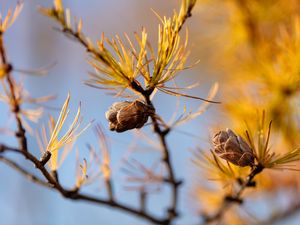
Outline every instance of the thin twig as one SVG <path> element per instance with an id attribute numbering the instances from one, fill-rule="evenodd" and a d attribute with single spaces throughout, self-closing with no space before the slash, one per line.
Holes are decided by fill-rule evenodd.
<path id="1" fill-rule="evenodd" d="M 265 168 L 261 165 L 259 164 L 255 166 L 254 166 L 251 172 L 246 179 L 241 185 L 239 190 L 236 194 L 232 195 L 228 195 L 224 196 L 223 203 L 220 207 L 218 211 L 212 215 L 208 215 L 204 214 L 202 216 L 204 225 L 215 221 L 219 219 L 224 215 L 226 211 L 228 211 L 230 207 L 234 204 L 242 204 L 243 202 L 242 195 L 245 190 L 249 187 L 253 187 L 253 180 L 255 176 L 261 172 Z"/>
<path id="2" fill-rule="evenodd" d="M 114 201 L 114 195 L 112 181 L 110 177 L 105 180 L 106 188 L 108 193 L 109 199 L 110 201 Z"/>
<path id="3" fill-rule="evenodd" d="M 26 132 L 23 126 L 22 121 L 20 115 L 21 108 L 17 99 L 15 89 L 15 84 L 13 79 L 11 75 L 12 67 L 12 65 L 8 62 L 4 45 L 3 37 L 3 33 L 0 33 L 0 47 L 1 63 L 3 68 L 8 68 L 4 71 L 6 71 L 6 75 L 5 75 L 9 88 L 11 100 L 10 102 L 11 106 L 11 110 L 15 117 L 17 125 L 17 131 L 15 134 L 18 140 L 20 149 L 23 151 L 27 151 L 27 141 L 25 132 Z"/>
<path id="4" fill-rule="evenodd" d="M 162 130 L 160 126 L 156 116 L 151 114 L 151 118 L 153 126 L 154 132 L 158 135 L 161 146 L 163 151 L 162 160 L 165 164 L 168 172 L 168 179 L 170 186 L 171 184 L 172 192 L 172 200 L 171 205 L 168 211 L 169 211 L 169 218 L 170 222 L 175 218 L 178 216 L 177 208 L 178 206 L 178 188 L 182 182 L 182 181 L 176 179 L 175 176 L 174 172 L 174 168 L 171 161 L 170 152 L 169 148 L 166 141 L 166 137 L 169 132 L 169 128 Z M 150 99 L 150 96 L 145 96 L 148 105 L 154 107 Z"/>

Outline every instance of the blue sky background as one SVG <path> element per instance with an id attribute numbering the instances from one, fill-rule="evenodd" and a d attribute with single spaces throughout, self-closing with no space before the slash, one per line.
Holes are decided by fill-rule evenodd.
<path id="1" fill-rule="evenodd" d="M 121 169 L 123 165 L 122 161 L 128 154 L 128 147 L 136 142 L 134 131 L 118 134 L 110 132 L 107 128 L 107 123 L 104 117 L 104 113 L 113 102 L 120 100 L 109 96 L 103 91 L 85 86 L 83 82 L 87 77 L 88 71 L 92 70 L 86 62 L 87 54 L 80 45 L 68 39 L 53 29 L 54 23 L 37 12 L 37 5 L 50 6 L 52 1 L 48 0 L 29 0 L 25 2 L 24 9 L 17 21 L 5 36 L 5 43 L 10 62 L 18 69 L 34 69 L 57 62 L 56 66 L 50 70 L 49 75 L 45 77 L 16 76 L 23 79 L 26 87 L 34 97 L 52 94 L 57 94 L 57 99 L 48 103 L 47 106 L 60 107 L 64 101 L 69 91 L 71 95 L 71 117 L 75 113 L 79 102 L 82 101 L 82 115 L 87 122 L 93 119 L 104 126 L 110 146 L 113 168 L 113 174 L 118 200 L 137 205 L 137 193 L 124 190 L 125 176 Z M 5 165 L 0 164 L 0 225 L 43 225 L 78 224 L 132 225 L 136 224 L 143 225 L 149 224 L 142 220 L 117 210 L 82 202 L 74 202 L 62 198 L 58 193 L 33 184 Z M 147 30 L 153 43 L 156 41 L 158 20 L 149 8 L 155 9 L 160 15 L 170 15 L 173 9 L 178 8 L 178 1 L 142 0 L 91 0 L 87 1 L 71 0 L 63 2 L 74 14 L 83 18 L 84 31 L 92 40 L 96 40 L 103 32 L 109 37 L 126 32 L 131 36 L 135 31 L 139 32 L 144 25 Z M 192 156 L 191 151 L 200 145 L 203 149 L 209 150 L 209 136 L 211 132 L 211 128 L 220 122 L 218 106 L 212 106 L 203 116 L 171 133 L 167 140 L 170 145 L 173 164 L 176 169 L 176 176 L 185 180 L 185 184 L 180 193 L 180 209 L 182 216 L 175 224 L 197 224 L 198 220 L 190 194 L 190 190 L 197 175 L 193 169 L 190 160 Z M 216 78 L 213 74 L 208 74 L 200 65 L 195 68 L 182 72 L 182 76 L 178 80 L 179 87 L 199 81 L 202 85 L 190 93 L 204 97 Z M 176 98 L 159 94 L 153 99 L 159 115 L 166 119 L 170 118 L 176 108 Z M 72 186 L 75 178 L 75 151 L 73 151 L 59 171 L 62 182 L 67 186 Z M 133 157 L 150 166 L 159 159 L 159 152 L 155 150 L 150 150 L 139 140 Z M 190 47 L 192 51 L 190 63 L 196 60 L 199 47 L 196 41 L 199 34 L 199 17 L 196 13 L 187 23 L 190 28 Z M 155 193 L 150 196 L 149 209 L 154 209 L 154 213 L 159 215 L 164 212 L 169 198 L 168 188 L 163 188 L 161 193 Z M 82 135 L 77 144 L 81 157 L 86 157 L 88 152 L 85 146 L 87 142 L 97 147 L 97 140 L 91 129 Z M 7 108 L 4 104 L 0 104 L 0 126 L 14 127 L 14 120 L 9 114 Z M 182 99 L 178 112 L 183 112 L 185 105 L 189 109 L 196 109 L 201 102 L 193 100 Z M 101 196 L 105 196 L 105 191 L 99 182 L 91 187 L 84 188 L 82 192 L 88 192 Z M 41 124 L 45 124 L 50 113 L 57 119 L 59 111 L 55 110 L 47 110 L 45 115 L 38 125 L 31 124 L 34 129 L 39 129 Z M 0 0 L 0 11 L 5 13 L 9 7 L 15 7 L 16 0 Z M 34 137 L 28 136 L 30 150 L 39 156 L 39 151 Z M 13 137 L 1 135 L 0 141 L 14 145 L 15 141 Z M 21 165 L 35 172 L 31 164 L 22 159 L 15 158 Z M 149 126 L 142 129 L 148 134 L 150 138 L 156 141 L 156 137 L 152 135 Z M 189 134 L 184 134 L 178 131 L 184 131 Z"/>

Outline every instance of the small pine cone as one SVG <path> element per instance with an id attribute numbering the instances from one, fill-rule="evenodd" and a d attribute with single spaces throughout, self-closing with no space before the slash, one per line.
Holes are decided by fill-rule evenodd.
<path id="1" fill-rule="evenodd" d="M 214 135 L 213 140 L 213 144 L 215 153 L 219 155 L 219 157 L 220 157 L 232 163 L 241 167 L 250 166 L 254 165 L 254 156 L 253 151 L 250 147 L 241 136 L 235 134 L 232 130 L 228 129 L 225 130 L 227 131 L 220 131 Z"/>
<path id="2" fill-rule="evenodd" d="M 106 118 L 109 122 L 109 126 L 110 130 L 118 132 L 124 132 L 124 131 L 136 128 L 141 128 L 147 122 L 148 118 L 150 115 L 155 113 L 155 111 L 153 107 L 149 106 L 141 101 L 137 100 L 133 102 L 128 101 L 122 102 L 117 102 L 113 104 L 105 114 Z"/>

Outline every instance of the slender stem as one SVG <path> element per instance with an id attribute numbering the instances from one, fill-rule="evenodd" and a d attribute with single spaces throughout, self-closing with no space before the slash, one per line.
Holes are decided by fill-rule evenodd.
<path id="1" fill-rule="evenodd" d="M 141 211 L 145 212 L 146 211 L 147 199 L 148 195 L 147 197 L 147 193 L 144 189 L 143 187 L 140 191 L 139 195 L 140 201 L 140 205 Z"/>
<path id="2" fill-rule="evenodd" d="M 169 215 L 168 216 L 169 221 L 171 222 L 174 218 L 178 217 L 177 206 L 178 208 L 178 188 L 182 182 L 176 179 L 174 171 L 174 168 L 171 161 L 170 152 L 169 148 L 166 141 L 166 137 L 169 132 L 169 128 L 162 130 L 160 126 L 156 115 L 154 113 L 151 117 L 154 132 L 158 135 L 161 146 L 163 151 L 162 160 L 165 164 L 167 169 L 168 174 L 168 178 L 167 179 L 172 189 L 172 200 L 171 205 L 168 211 Z M 150 99 L 150 97 L 151 93 L 148 95 L 144 95 L 146 101 L 148 105 L 154 108 L 153 104 Z"/>
<path id="3" fill-rule="evenodd" d="M 106 178 L 105 182 L 106 184 L 106 188 L 108 193 L 109 199 L 110 201 L 114 201 L 114 195 L 112 182 L 110 178 L 111 177 L 107 178 Z"/>
<path id="4" fill-rule="evenodd" d="M 0 33 L 0 47 L 1 63 L 3 68 L 5 68 L 6 74 L 6 81 L 7 81 L 10 93 L 10 98 L 11 110 L 15 117 L 15 118 L 17 125 L 17 130 L 16 134 L 15 134 L 18 140 L 20 149 L 23 151 L 27 151 L 27 145 L 26 132 L 23 126 L 22 121 L 20 115 L 20 111 L 21 109 L 18 100 L 16 96 L 15 85 L 13 78 L 11 75 L 12 67 L 10 63 L 9 65 L 7 58 L 5 48 L 4 49 L 3 33 Z"/>

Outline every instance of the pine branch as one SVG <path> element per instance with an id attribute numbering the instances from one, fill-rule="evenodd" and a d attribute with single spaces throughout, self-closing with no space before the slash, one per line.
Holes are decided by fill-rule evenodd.
<path id="1" fill-rule="evenodd" d="M 130 206 L 120 203 L 115 200 L 110 198 L 104 199 L 99 198 L 86 194 L 81 194 L 79 189 L 65 189 L 53 176 L 45 167 L 41 161 L 40 161 L 33 155 L 28 151 L 23 151 L 19 149 L 8 146 L 1 144 L 0 147 L 0 154 L 7 152 L 11 152 L 19 154 L 24 156 L 27 160 L 31 161 L 34 165 L 43 175 L 47 182 L 43 181 L 35 176 L 31 174 L 12 161 L 0 155 L 0 160 L 7 164 L 18 171 L 23 175 L 30 180 L 34 181 L 34 182 L 52 189 L 60 193 L 64 197 L 68 199 L 75 200 L 79 201 L 79 200 L 97 204 L 99 205 L 103 205 L 115 208 L 126 212 L 149 221 L 155 224 L 165 225 L 169 224 L 169 219 L 162 218 L 158 218 L 146 212 L 142 209 L 134 208 Z"/>
<path id="2" fill-rule="evenodd" d="M 212 222 L 216 221 L 222 218 L 222 217 L 229 209 L 233 204 L 242 204 L 243 202 L 242 194 L 247 188 L 255 186 L 254 185 L 254 181 L 253 181 L 256 175 L 263 171 L 264 167 L 259 164 L 255 166 L 252 169 L 251 173 L 247 176 L 246 180 L 241 182 L 241 185 L 239 191 L 233 195 L 228 195 L 224 196 L 223 200 L 223 204 L 220 206 L 219 210 L 212 215 L 208 215 L 204 214 L 202 215 L 203 221 L 204 224 L 208 224 Z"/>

